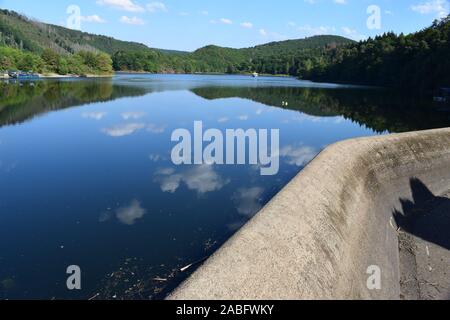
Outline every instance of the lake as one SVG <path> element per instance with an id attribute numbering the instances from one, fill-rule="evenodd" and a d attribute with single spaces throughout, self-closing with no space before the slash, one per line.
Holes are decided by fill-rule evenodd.
<path id="1" fill-rule="evenodd" d="M 80 79 L 44 80 L 33 83 L 0 82 L 0 299 L 161 299 L 181 282 L 255 214 L 323 149 L 330 144 L 349 138 L 450 126 L 450 110 L 392 90 L 312 83 L 291 78 L 203 75 L 132 75 L 122 74 L 110 79 Z M 193 130 L 194 121 L 202 121 L 205 128 L 230 129 L 280 129 L 280 170 L 276 176 L 262 176 L 256 165 L 208 165 L 176 166 L 171 162 L 172 132 L 180 128 Z M 72 265 L 80 266 L 82 273 L 82 290 L 68 291 L 66 268 Z"/>

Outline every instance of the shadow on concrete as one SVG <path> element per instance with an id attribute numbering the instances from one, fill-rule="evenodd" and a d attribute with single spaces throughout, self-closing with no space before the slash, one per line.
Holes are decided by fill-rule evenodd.
<path id="1" fill-rule="evenodd" d="M 439 197 L 434 195 L 420 179 L 412 178 L 410 182 L 412 192 L 413 200 L 400 199 L 402 207 L 402 212 L 395 210 L 393 214 L 397 224 L 403 231 L 444 248 L 450 251 L 450 199 L 445 197 Z"/>

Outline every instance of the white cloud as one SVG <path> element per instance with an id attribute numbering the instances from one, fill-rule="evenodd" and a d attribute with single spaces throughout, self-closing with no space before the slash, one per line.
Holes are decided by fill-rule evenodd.
<path id="1" fill-rule="evenodd" d="M 137 17 L 131 17 L 123 16 L 120 18 L 120 22 L 125 24 L 136 25 L 144 25 L 145 23 L 145 21 Z"/>
<path id="2" fill-rule="evenodd" d="M 352 29 L 348 27 L 342 27 L 342 30 L 345 35 L 346 36 L 354 40 L 361 41 L 359 40 L 363 40 L 367 38 L 367 36 L 359 33 L 358 34 L 357 30 Z"/>
<path id="3" fill-rule="evenodd" d="M 249 116 L 247 115 L 242 115 L 238 117 L 239 120 L 244 121 L 248 120 L 249 118 Z"/>
<path id="4" fill-rule="evenodd" d="M 81 19 L 82 21 L 90 23 L 106 23 L 106 20 L 105 20 L 98 15 L 94 14 L 96 15 L 84 16 L 82 16 Z"/>
<path id="5" fill-rule="evenodd" d="M 300 167 L 304 166 L 310 162 L 318 153 L 318 151 L 311 147 L 307 146 L 298 146 L 288 145 L 280 150 L 280 156 L 285 158 L 286 163 Z"/>
<path id="6" fill-rule="evenodd" d="M 234 201 L 237 207 L 237 211 L 241 214 L 246 216 L 250 216 L 256 213 L 262 209 L 261 201 L 261 197 L 265 189 L 258 187 L 254 187 L 252 188 L 242 188 L 238 190 L 233 197 L 233 201 Z"/>
<path id="7" fill-rule="evenodd" d="M 128 120 L 132 119 L 136 120 L 144 117 L 147 114 L 144 112 L 124 112 L 126 113 L 122 113 L 121 115 L 124 120 Z"/>
<path id="8" fill-rule="evenodd" d="M 279 41 L 286 40 L 288 37 L 286 35 L 280 34 L 276 32 L 269 32 L 268 30 L 264 29 L 260 29 L 259 32 L 260 35 L 264 37 L 268 37 L 273 40 L 275 41 Z"/>
<path id="9" fill-rule="evenodd" d="M 229 181 L 222 179 L 214 170 L 212 166 L 206 165 L 199 165 L 182 173 L 176 173 L 174 169 L 172 168 L 161 169 L 156 172 L 156 177 L 155 181 L 160 183 L 161 189 L 164 192 L 175 193 L 183 182 L 185 183 L 189 190 L 195 191 L 199 194 L 204 194 L 209 192 L 218 191 L 224 187 Z"/>
<path id="10" fill-rule="evenodd" d="M 164 133 L 166 129 L 166 125 L 158 125 L 151 123 L 147 126 L 147 131 L 148 131 L 155 134 L 160 134 Z"/>
<path id="11" fill-rule="evenodd" d="M 221 18 L 220 21 L 221 23 L 229 25 L 233 24 L 233 21 L 229 19 L 225 18 Z"/>
<path id="12" fill-rule="evenodd" d="M 86 112 L 82 114 L 82 117 L 88 119 L 98 120 L 102 120 L 107 114 L 106 112 Z"/>
<path id="13" fill-rule="evenodd" d="M 175 174 L 177 175 L 175 175 L 171 173 L 166 174 L 164 173 L 160 173 L 165 177 L 157 178 L 156 181 L 160 180 L 160 187 L 163 192 L 171 193 L 175 193 L 178 189 L 180 186 L 182 180 L 181 175 Z"/>
<path id="14" fill-rule="evenodd" d="M 253 28 L 253 24 L 250 22 L 243 22 L 242 24 L 241 22 L 241 27 L 250 29 Z"/>
<path id="15" fill-rule="evenodd" d="M 347 4 L 347 0 L 334 0 L 335 3 L 338 4 L 344 5 Z"/>
<path id="16" fill-rule="evenodd" d="M 138 5 L 131 0 L 96 0 L 97 4 L 111 7 L 117 9 L 130 12 L 143 12 L 144 8 Z"/>
<path id="17" fill-rule="evenodd" d="M 148 4 L 147 3 L 146 7 L 148 11 L 152 13 L 159 12 L 167 12 L 168 10 L 165 4 L 161 2 L 152 2 Z"/>
<path id="18" fill-rule="evenodd" d="M 206 16 L 209 15 L 209 12 L 205 10 L 204 10 L 199 13 Z"/>
<path id="19" fill-rule="evenodd" d="M 116 216 L 119 221 L 124 224 L 129 225 L 133 225 L 135 224 L 137 220 L 142 219 L 146 213 L 146 211 L 141 205 L 141 203 L 137 200 L 133 200 L 130 204 L 130 205 L 125 207 L 119 208 L 116 212 Z"/>
<path id="20" fill-rule="evenodd" d="M 297 28 L 298 31 L 305 34 L 309 36 L 322 35 L 331 34 L 335 32 L 336 30 L 336 28 L 327 26 L 321 26 L 315 27 L 308 25 L 304 25 L 306 26 L 301 26 Z"/>
<path id="21" fill-rule="evenodd" d="M 430 1 L 410 6 L 412 10 L 421 14 L 434 14 L 438 17 L 441 18 L 447 16 L 449 13 L 449 6 L 450 6 L 447 0 L 432 0 Z"/>
<path id="22" fill-rule="evenodd" d="M 152 162 L 160 162 L 158 161 L 162 160 L 163 157 L 159 154 L 151 154 L 150 153 L 149 158 Z"/>
<path id="23" fill-rule="evenodd" d="M 106 128 L 102 130 L 102 132 L 112 137 L 122 137 L 130 135 L 134 133 L 139 130 L 143 129 L 145 126 L 144 124 L 136 123 L 131 123 L 129 124 L 120 125 L 110 128 Z"/>
<path id="24" fill-rule="evenodd" d="M 218 121 L 220 123 L 224 123 L 229 121 L 229 118 L 227 117 L 221 117 L 223 118 L 219 118 Z"/>

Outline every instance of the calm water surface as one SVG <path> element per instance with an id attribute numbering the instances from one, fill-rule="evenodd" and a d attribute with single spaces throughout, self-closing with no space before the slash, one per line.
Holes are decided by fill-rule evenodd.
<path id="1" fill-rule="evenodd" d="M 44 81 L 28 84 L 0 83 L 0 298 L 67 299 L 138 299 L 161 298 L 195 269 L 197 263 L 209 256 L 246 222 L 327 145 L 348 138 L 439 127 L 450 126 L 450 113 L 445 109 L 417 101 L 407 96 L 383 90 L 304 82 L 289 78 L 226 76 L 195 76 L 119 75 L 113 79 Z M 172 131 L 179 128 L 192 129 L 195 120 L 202 120 L 205 128 L 232 129 L 243 128 L 280 129 L 281 165 L 279 175 L 262 177 L 256 166 L 174 166 L 170 160 Z M 66 287 L 66 267 L 77 264 L 82 269 L 82 291 L 68 291 Z M 183 273 L 180 269 L 193 263 L 193 267 Z"/>

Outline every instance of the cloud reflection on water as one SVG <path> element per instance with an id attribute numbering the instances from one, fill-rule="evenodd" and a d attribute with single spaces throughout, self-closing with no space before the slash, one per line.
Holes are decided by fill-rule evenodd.
<path id="1" fill-rule="evenodd" d="M 145 128 L 145 124 L 139 123 L 131 123 L 127 124 L 124 124 L 115 126 L 110 128 L 106 128 L 102 129 L 102 132 L 112 137 L 122 137 L 130 135 L 141 129 Z"/>
<path id="2" fill-rule="evenodd" d="M 162 191 L 164 192 L 175 193 L 183 182 L 187 186 L 189 190 L 196 191 L 199 195 L 207 193 L 221 190 L 225 185 L 229 183 L 229 180 L 224 179 L 218 174 L 214 170 L 213 166 L 207 165 L 199 165 L 178 174 L 174 168 L 166 168 L 158 170 L 155 175 L 155 181 L 159 183 Z"/>
<path id="3" fill-rule="evenodd" d="M 300 145 L 294 146 L 296 145 L 288 145 L 280 149 L 280 156 L 285 159 L 285 162 L 290 165 L 294 165 L 300 167 L 307 165 L 310 161 L 316 157 L 319 152 L 315 148 L 308 146 Z"/>
<path id="4" fill-rule="evenodd" d="M 261 201 L 261 197 L 264 193 L 264 189 L 260 187 L 253 187 L 251 188 L 241 188 L 237 190 L 233 197 L 233 200 L 237 207 L 237 211 L 241 214 L 246 216 L 250 216 L 258 212 L 262 208 Z"/>
<path id="5" fill-rule="evenodd" d="M 118 220 L 122 223 L 126 225 L 130 225 L 130 226 L 135 224 L 137 220 L 142 219 L 146 213 L 146 210 L 142 207 L 140 202 L 138 200 L 134 199 L 130 204 L 129 206 L 119 208 L 116 212 L 116 216 Z"/>
<path id="6" fill-rule="evenodd" d="M 81 114 L 83 118 L 96 120 L 98 121 L 103 119 L 107 114 L 106 112 L 85 112 Z"/>

